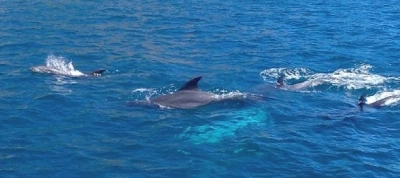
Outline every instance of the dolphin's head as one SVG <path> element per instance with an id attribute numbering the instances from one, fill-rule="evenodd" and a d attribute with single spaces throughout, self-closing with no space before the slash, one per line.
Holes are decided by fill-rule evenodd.
<path id="1" fill-rule="evenodd" d="M 96 70 L 90 73 L 89 74 L 89 75 L 96 76 L 97 77 L 102 75 L 102 72 L 103 74 L 106 70 L 101 68 L 101 69 Z"/>
<path id="2" fill-rule="evenodd" d="M 366 95 L 364 94 L 362 94 L 358 100 L 358 105 L 361 111 L 362 109 L 363 111 L 363 105 L 367 104 L 365 103 L 366 101 Z"/>

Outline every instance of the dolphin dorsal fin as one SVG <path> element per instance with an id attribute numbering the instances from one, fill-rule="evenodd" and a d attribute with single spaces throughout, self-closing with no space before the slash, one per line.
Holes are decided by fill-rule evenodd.
<path id="1" fill-rule="evenodd" d="M 201 76 L 194 78 L 184 84 L 179 90 L 179 91 L 186 90 L 199 90 L 197 84 L 200 80 L 203 77 Z"/>

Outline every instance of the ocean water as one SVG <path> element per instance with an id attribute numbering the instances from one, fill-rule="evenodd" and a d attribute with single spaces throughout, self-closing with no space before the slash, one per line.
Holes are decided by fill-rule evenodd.
<path id="1" fill-rule="evenodd" d="M 216 1 L 212 0 L 200 1 L 67 1 L 63 2 L 43 1 L 0 1 L 0 173 L 1 177 L 398 177 L 400 173 L 400 143 L 399 98 L 391 98 L 378 107 L 365 107 L 361 112 L 356 103 L 361 94 L 367 94 L 366 103 L 370 104 L 386 97 L 400 95 L 400 20 L 400 3 L 396 1 L 291 1 Z M 127 103 L 175 92 L 187 81 L 196 76 L 202 76 L 199 86 L 201 90 L 224 96 L 261 96 L 259 100 L 237 100 L 216 103 L 192 109 L 132 106 Z M 294 90 L 277 88 L 274 83 L 279 76 L 285 76 L 286 85 L 304 83 L 303 87 Z M 82 75 L 100 68 L 107 69 L 101 77 Z M 58 72 L 31 71 L 36 66 L 50 67 Z"/>

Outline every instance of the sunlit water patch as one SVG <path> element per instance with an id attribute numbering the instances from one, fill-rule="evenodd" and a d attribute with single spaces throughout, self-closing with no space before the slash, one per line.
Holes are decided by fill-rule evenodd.
<path id="1" fill-rule="evenodd" d="M 178 135 L 178 138 L 186 140 L 194 144 L 214 143 L 218 143 L 225 139 L 232 139 L 235 135 L 235 133 L 241 129 L 246 129 L 246 126 L 253 125 L 260 127 L 267 125 L 272 125 L 273 121 L 268 112 L 259 108 L 253 107 L 251 108 L 245 108 L 237 110 L 231 111 L 228 113 L 222 113 L 212 117 L 210 123 L 208 124 L 197 126 L 190 126 L 185 129 L 182 134 Z"/>

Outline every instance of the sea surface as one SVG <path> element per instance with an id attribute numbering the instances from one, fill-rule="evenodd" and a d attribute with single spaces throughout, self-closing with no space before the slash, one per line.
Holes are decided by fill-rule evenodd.
<path id="1" fill-rule="evenodd" d="M 400 170 L 400 100 L 395 97 L 385 102 L 379 107 L 364 107 L 362 111 L 357 105 L 358 98 L 365 93 L 368 104 L 388 96 L 400 95 L 400 1 L 393 0 L 381 1 L 369 0 L 305 1 L 285 0 L 281 1 L 261 0 L 237 1 L 196 0 L 190 1 L 151 0 L 123 1 L 0 1 L 0 177 L 274 177 L 399 177 Z M 215 103 L 191 109 L 180 109 L 158 106 L 134 106 L 127 104 L 175 92 L 187 81 L 198 76 L 203 76 L 198 85 L 201 90 L 223 96 L 245 96 L 242 100 Z M 279 88 L 275 86 L 278 76 L 284 76 L 286 86 L 303 83 L 304 87 L 295 89 Z M 32 71 L 35 66 L 54 67 L 59 73 Z M 106 69 L 102 76 L 79 75 L 99 69 Z M 259 96 L 257 100 L 247 98 L 247 96 Z"/>

